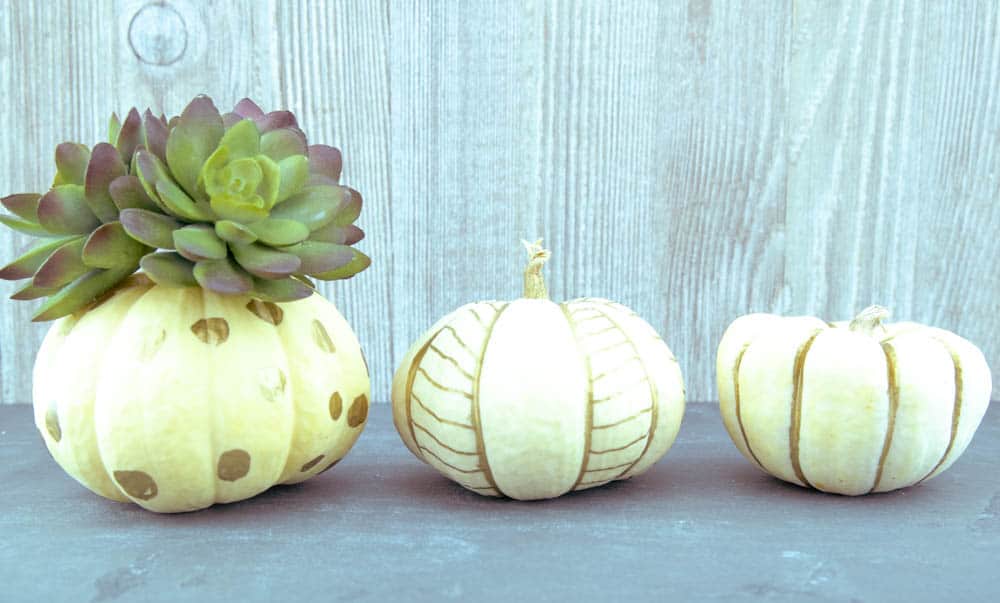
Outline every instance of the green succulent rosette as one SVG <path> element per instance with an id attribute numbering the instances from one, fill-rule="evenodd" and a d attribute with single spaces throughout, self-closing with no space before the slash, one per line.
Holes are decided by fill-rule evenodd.
<path id="1" fill-rule="evenodd" d="M 199 286 L 219 294 L 248 295 L 268 301 L 293 301 L 313 294 L 312 279 L 331 280 L 348 278 L 370 266 L 370 259 L 352 246 L 365 235 L 354 223 L 361 211 L 362 199 L 357 191 L 339 184 L 342 157 L 337 149 L 324 145 L 309 145 L 293 114 L 284 110 L 266 113 L 246 98 L 229 113 L 220 114 L 209 97 L 196 97 L 179 116 L 169 120 L 133 109 L 123 122 L 112 116 L 109 142 L 90 148 L 72 142 L 59 145 L 56 152 L 57 176 L 47 194 L 15 194 L 0 200 L 11 215 L 0 215 L 0 221 L 11 228 L 44 239 L 0 271 L 0 279 L 29 281 L 12 295 L 13 299 L 47 298 L 33 319 L 49 320 L 77 312 L 140 268 L 157 284 L 168 286 Z"/>

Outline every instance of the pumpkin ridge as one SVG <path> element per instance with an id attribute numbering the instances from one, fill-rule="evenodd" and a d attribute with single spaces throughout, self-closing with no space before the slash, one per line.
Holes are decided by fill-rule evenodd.
<path id="1" fill-rule="evenodd" d="M 282 464 L 282 470 L 274 480 L 274 484 L 284 484 L 297 473 L 291 465 L 291 458 L 297 432 L 296 421 L 297 412 L 295 378 L 296 374 L 288 360 L 289 356 L 288 351 L 289 346 L 285 339 L 285 334 L 288 329 L 287 322 L 283 321 L 280 325 L 274 325 L 273 331 L 277 338 L 278 344 L 277 348 L 285 362 L 287 370 L 287 380 L 286 391 L 290 402 L 287 406 L 291 417 L 288 443 L 286 447 L 285 460 Z M 308 300 L 311 304 L 311 297 L 301 301 L 304 305 Z"/>
<path id="2" fill-rule="evenodd" d="M 629 467 L 624 470 L 612 479 L 621 479 L 639 463 L 646 454 L 654 438 L 657 426 L 659 413 L 659 394 L 658 389 L 651 376 L 646 363 L 642 358 L 639 348 L 619 321 L 615 320 L 607 310 L 598 310 L 621 332 L 632 348 L 645 376 L 645 380 L 648 384 L 650 392 L 651 410 L 650 425 L 645 436 L 646 440 L 642 450 Z M 608 309 L 612 309 L 612 306 L 605 304 Z"/>
<path id="3" fill-rule="evenodd" d="M 118 491 L 119 495 L 123 497 L 125 501 L 132 500 L 114 478 L 114 469 L 111 468 L 105 459 L 100 446 L 101 439 L 97 433 L 97 424 L 96 420 L 91 420 L 89 428 L 93 433 L 94 440 L 97 444 L 97 456 L 101 466 L 106 474 L 108 480 Z M 113 341 L 122 327 L 128 319 L 130 314 L 141 299 L 154 290 L 154 286 L 142 289 L 125 311 L 107 339 L 108 342 Z M 95 398 L 91 410 L 91 417 L 96 416 L 97 412 L 96 410 L 99 398 L 95 387 Z M 87 315 L 87 313 L 74 323 L 74 328 Z M 102 348 L 102 360 L 103 358 L 103 351 L 106 347 Z M 144 449 L 144 453 L 148 455 L 148 451 Z"/>
<path id="4" fill-rule="evenodd" d="M 473 382 L 472 417 L 475 435 L 477 451 L 479 455 L 479 463 L 487 480 L 500 495 L 507 496 L 500 488 L 495 480 L 488 461 L 483 434 L 480 410 L 480 385 L 486 352 L 494 329 L 502 314 L 511 305 L 507 303 L 497 309 L 492 321 L 486 329 L 478 364 Z"/>
<path id="5" fill-rule="evenodd" d="M 473 430 L 476 428 L 472 425 L 459 422 L 444 418 L 437 414 L 432 410 L 415 394 L 411 394 L 411 398 L 426 412 L 439 422 L 457 427 Z"/>
<path id="6" fill-rule="evenodd" d="M 747 450 L 755 463 L 763 470 L 767 471 L 751 447 L 742 418 L 740 400 L 740 393 L 739 382 L 740 368 L 745 354 L 753 342 L 753 339 L 744 345 L 738 354 L 733 369 L 734 391 L 734 411 L 740 431 L 742 437 Z"/>
<path id="7" fill-rule="evenodd" d="M 441 331 L 440 329 L 434 333 L 414 356 L 409 369 L 404 390 L 405 398 L 404 397 L 407 422 L 415 447 L 419 450 L 420 445 L 416 437 L 412 408 L 412 402 L 415 397 L 413 393 L 413 387 L 415 379 L 421 363 L 433 340 Z M 441 418 L 428 408 L 418 399 L 418 403 L 433 416 L 438 420 L 444 422 Z M 426 463 L 428 462 L 421 452 L 420 458 Z"/>
<path id="8" fill-rule="evenodd" d="M 889 408 L 887 430 L 883 446 L 878 463 L 874 481 L 869 493 L 874 492 L 878 487 L 883 476 L 884 468 L 891 446 L 894 433 L 896 417 L 898 411 L 900 391 L 897 379 L 897 359 L 894 348 L 888 343 L 883 341 L 881 346 L 886 358 L 888 385 Z"/>
<path id="9" fill-rule="evenodd" d="M 801 483 L 808 487 L 815 487 L 805 476 L 800 464 L 799 453 L 801 422 L 801 412 L 805 362 L 807 354 L 817 337 L 824 331 L 816 329 L 796 352 L 793 368 L 793 390 L 791 410 L 791 423 L 789 431 L 789 440 L 790 460 L 794 473 Z"/>
<path id="10" fill-rule="evenodd" d="M 559 307 L 567 321 L 585 371 L 587 383 L 587 390 L 585 426 L 583 452 L 578 476 L 569 490 L 576 490 L 583 480 L 590 458 L 594 425 L 594 410 L 593 377 L 591 361 L 591 355 L 583 351 L 580 345 L 580 340 L 577 330 L 577 326 L 573 319 L 573 314 L 566 303 L 560 303 Z"/>
<path id="11" fill-rule="evenodd" d="M 939 460 L 931 470 L 915 484 L 919 484 L 928 479 L 935 474 L 938 470 L 945 462 L 953 449 L 956 439 L 961 417 L 963 397 L 963 376 L 961 362 L 959 355 L 946 341 L 939 337 L 931 337 L 942 345 L 951 357 L 954 365 L 955 387 L 955 393 L 953 405 L 952 420 L 949 442 L 944 452 Z"/>

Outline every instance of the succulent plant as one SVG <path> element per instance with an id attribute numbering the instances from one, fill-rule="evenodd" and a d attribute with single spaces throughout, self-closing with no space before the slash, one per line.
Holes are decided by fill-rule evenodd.
<path id="1" fill-rule="evenodd" d="M 244 294 L 268 301 L 293 301 L 313 294 L 312 279 L 329 280 L 348 278 L 369 266 L 369 258 L 351 246 L 365 235 L 355 224 L 363 203 L 359 192 L 339 184 L 342 157 L 335 147 L 308 144 L 293 114 L 284 110 L 265 113 L 249 99 L 240 100 L 231 113 L 220 114 L 209 97 L 195 97 L 178 118 L 166 119 L 132 109 L 122 123 L 113 115 L 109 135 L 114 144 L 100 143 L 91 150 L 76 143 L 62 143 L 56 150 L 57 176 L 47 194 L 15 194 L 0 200 L 13 216 L 0 216 L 0 221 L 13 229 L 45 239 L 0 271 L 0 279 L 32 279 L 12 296 L 15 300 L 48 297 L 33 319 L 52 320 L 83 308 L 140 268 L 156 283 L 168 286 L 198 286 L 222 294 Z"/>

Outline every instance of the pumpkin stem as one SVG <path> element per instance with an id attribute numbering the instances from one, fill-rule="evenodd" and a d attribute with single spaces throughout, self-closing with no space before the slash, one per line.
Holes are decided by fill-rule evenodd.
<path id="1" fill-rule="evenodd" d="M 545 283 L 544 278 L 541 272 L 543 266 L 550 256 L 550 252 L 542 247 L 542 240 L 540 239 L 532 243 L 523 240 L 521 241 L 527 250 L 529 255 L 529 261 L 524 273 L 524 297 L 532 299 L 549 299 Z"/>
<path id="2" fill-rule="evenodd" d="M 850 331 L 860 332 L 869 335 L 874 335 L 875 331 L 879 329 L 884 332 L 885 328 L 881 323 L 882 320 L 887 318 L 892 314 L 887 308 L 877 305 L 872 305 L 863 310 L 850 322 L 849 327 Z"/>

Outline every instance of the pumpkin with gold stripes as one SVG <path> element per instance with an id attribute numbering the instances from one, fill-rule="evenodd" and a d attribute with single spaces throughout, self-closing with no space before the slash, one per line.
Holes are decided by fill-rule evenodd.
<path id="1" fill-rule="evenodd" d="M 717 376 L 721 412 L 727 431 L 741 453 L 757 467 L 787 482 L 828 492 L 850 495 L 889 491 L 917 484 L 939 475 L 955 462 L 969 444 L 987 408 L 991 392 L 991 373 L 979 348 L 954 333 L 910 322 L 882 324 L 889 312 L 873 305 L 849 322 L 828 323 L 813 317 L 785 317 L 757 313 L 739 318 L 728 327 L 717 352 Z"/>
<path id="2" fill-rule="evenodd" d="M 276 484 L 300 483 L 332 467 L 348 452 L 365 426 L 370 392 L 367 367 L 355 335 L 333 304 L 316 294 L 300 301 L 276 303 L 238 295 L 222 295 L 197 287 L 168 287 L 154 284 L 142 273 L 132 276 L 89 307 L 58 320 L 52 325 L 37 356 L 34 373 L 35 422 L 50 452 L 65 471 L 96 494 L 118 501 L 131 501 L 156 512 L 181 512 L 252 497 Z"/>
<path id="3" fill-rule="evenodd" d="M 525 272 L 525 298 L 510 302 L 469 303 L 444 317 L 413 345 L 394 376 L 392 391 L 394 424 L 411 453 L 466 489 L 486 496 L 503 496 L 525 500 L 550 498 L 642 474 L 666 453 L 677 435 L 684 408 L 684 392 L 679 364 L 653 328 L 626 307 L 604 299 L 586 298 L 558 304 L 549 300 L 540 271 L 549 254 L 539 243 L 527 244 L 531 260 Z"/>

